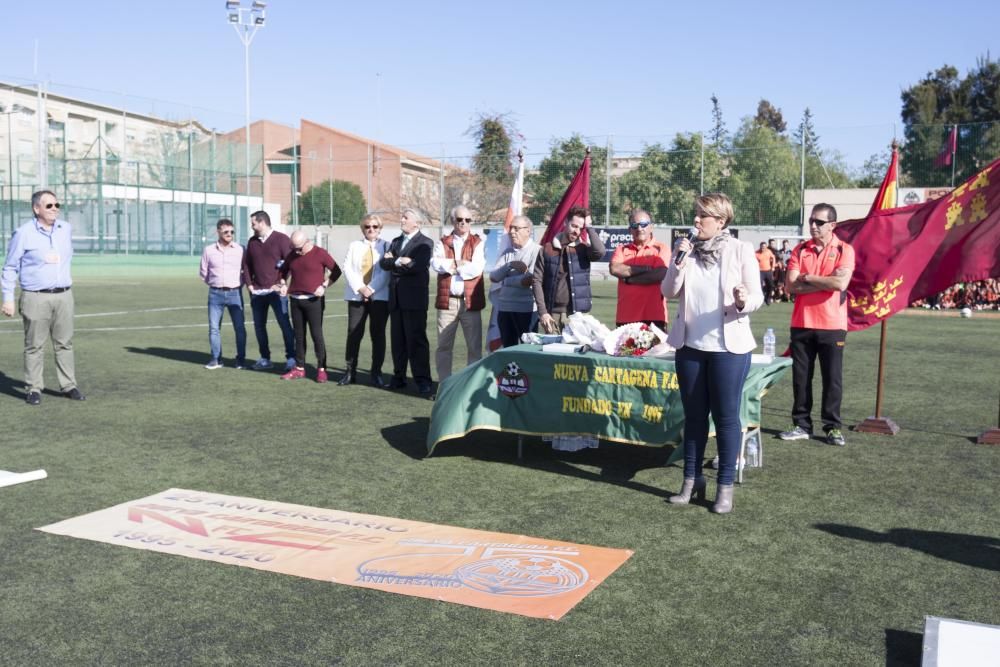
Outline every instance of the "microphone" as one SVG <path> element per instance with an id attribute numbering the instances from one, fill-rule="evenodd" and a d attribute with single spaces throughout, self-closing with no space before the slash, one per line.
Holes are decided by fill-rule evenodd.
<path id="1" fill-rule="evenodd" d="M 682 252 L 678 252 L 675 258 L 674 265 L 679 266 L 683 262 L 688 252 L 680 251 Z M 689 231 L 689 235 L 688 239 L 693 243 L 698 235 L 698 231 L 697 227 L 692 227 Z"/>

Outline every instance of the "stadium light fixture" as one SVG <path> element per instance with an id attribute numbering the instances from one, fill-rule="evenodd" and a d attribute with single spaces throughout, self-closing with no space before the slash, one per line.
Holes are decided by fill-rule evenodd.
<path id="1" fill-rule="evenodd" d="M 250 82 L 249 49 L 257 30 L 265 26 L 265 13 L 266 3 L 259 0 L 254 0 L 245 8 L 241 0 L 227 0 L 226 5 L 229 20 L 244 47 L 245 103 L 245 194 L 247 198 L 247 213 L 250 209 L 249 198 L 251 193 L 250 140 Z"/>

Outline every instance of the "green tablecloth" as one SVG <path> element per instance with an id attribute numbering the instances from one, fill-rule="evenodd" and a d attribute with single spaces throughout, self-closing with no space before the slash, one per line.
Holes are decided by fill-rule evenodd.
<path id="1" fill-rule="evenodd" d="M 617 357 L 591 352 L 585 354 L 543 352 L 540 345 L 520 345 L 495 352 L 444 381 L 440 386 L 432 412 L 427 444 L 429 455 L 440 441 L 461 437 L 474 430 L 481 429 L 533 435 L 595 435 L 609 441 L 656 446 L 679 443 L 684 419 L 673 360 Z M 759 427 L 762 395 L 791 367 L 791 359 L 779 358 L 765 364 L 753 364 L 743 390 L 741 421 L 745 429 Z"/>

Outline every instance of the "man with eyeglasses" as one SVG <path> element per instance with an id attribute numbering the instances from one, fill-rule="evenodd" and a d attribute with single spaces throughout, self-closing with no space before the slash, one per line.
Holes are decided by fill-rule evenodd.
<path id="1" fill-rule="evenodd" d="M 234 368 L 245 369 L 246 335 L 242 287 L 244 283 L 243 261 L 244 250 L 234 239 L 234 225 L 229 219 L 220 219 L 217 223 L 217 242 L 204 247 L 199 272 L 200 277 L 209 287 L 208 302 L 210 359 L 204 368 L 214 370 L 222 367 L 221 324 L 224 312 L 228 310 L 234 331 L 237 351 Z"/>
<path id="2" fill-rule="evenodd" d="M 590 226 L 591 211 L 583 207 L 575 206 L 570 209 L 566 217 L 564 230 L 541 248 L 534 268 L 532 288 L 539 315 L 539 324 L 546 333 L 559 333 L 569 316 L 575 312 L 590 312 L 592 305 L 592 295 L 590 283 L 590 265 L 604 256 L 606 247 L 598 234 L 583 231 Z"/>
<path id="3" fill-rule="evenodd" d="M 253 366 L 253 370 L 266 370 L 272 368 L 267 322 L 269 310 L 273 312 L 282 335 L 286 360 L 285 371 L 291 371 L 295 364 L 295 342 L 289 315 L 288 299 L 280 295 L 274 288 L 279 279 L 279 270 L 292 250 L 289 237 L 281 232 L 272 229 L 269 214 L 261 210 L 250 215 L 250 225 L 255 234 L 248 241 L 244 255 L 244 275 L 249 292 L 254 329 L 260 356 Z"/>
<path id="4" fill-rule="evenodd" d="M 786 288 L 795 298 L 791 322 L 790 347 L 793 364 L 793 428 L 778 435 L 783 440 L 809 439 L 812 435 L 812 384 L 815 361 L 819 358 L 822 381 L 821 417 L 828 445 L 845 446 L 840 413 L 843 391 L 842 368 L 847 329 L 847 303 L 846 290 L 855 266 L 855 253 L 853 248 L 834 234 L 837 216 L 835 208 L 823 202 L 813 207 L 809 219 L 810 239 L 799 244 L 792 252 L 787 265 Z"/>
<path id="5" fill-rule="evenodd" d="M 2 271 L 2 313 L 11 318 L 16 312 L 14 299 L 15 289 L 19 281 L 21 289 L 19 305 L 25 332 L 24 359 L 26 393 L 25 400 L 28 405 L 40 405 L 44 381 L 44 346 L 51 338 L 54 351 L 57 377 L 62 395 L 72 400 L 82 401 L 86 397 L 77 389 L 72 339 L 73 335 L 74 301 L 71 291 L 71 262 L 73 253 L 70 224 L 58 218 L 60 206 L 53 191 L 43 190 L 32 194 L 33 220 L 20 226 L 11 240 Z"/>
<path id="6" fill-rule="evenodd" d="M 500 286 L 493 294 L 494 307 L 497 311 L 497 322 L 503 347 L 509 347 L 519 344 L 522 334 L 529 332 L 536 307 L 532 290 L 533 270 L 540 247 L 532 238 L 533 223 L 528 217 L 523 215 L 513 217 L 509 232 L 509 243 L 502 251 L 490 276 L 491 284 Z"/>
<path id="7" fill-rule="evenodd" d="M 643 209 L 635 209 L 629 215 L 629 230 L 632 237 L 632 243 L 619 245 L 615 250 L 610 261 L 609 272 L 619 279 L 616 318 L 616 326 L 637 322 L 653 324 L 666 332 L 668 319 L 666 301 L 661 292 L 660 285 L 665 276 L 671 255 L 671 246 L 654 239 L 651 215 Z"/>
<path id="8" fill-rule="evenodd" d="M 453 231 L 434 244 L 431 267 L 438 274 L 435 306 L 437 313 L 438 344 L 435 357 L 439 383 L 452 374 L 453 350 L 457 329 L 461 325 L 467 348 L 467 364 L 471 365 L 482 357 L 482 311 L 486 304 L 483 274 L 485 267 L 485 245 L 479 235 L 471 232 L 472 215 L 465 206 L 456 206 L 452 211 Z"/>

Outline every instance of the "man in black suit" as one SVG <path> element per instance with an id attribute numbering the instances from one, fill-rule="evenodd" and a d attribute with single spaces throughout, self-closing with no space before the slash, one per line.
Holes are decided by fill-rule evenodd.
<path id="1" fill-rule="evenodd" d="M 429 268 L 433 247 L 433 241 L 419 231 L 427 221 L 426 216 L 419 210 L 408 208 L 403 210 L 401 218 L 401 234 L 392 241 L 388 250 L 380 261 L 380 266 L 390 274 L 389 286 L 390 333 L 394 373 L 390 388 L 402 388 L 406 386 L 406 371 L 408 362 L 420 394 L 428 395 L 432 393 L 429 353 L 429 344 L 426 333 L 426 324 L 429 301 Z"/>

